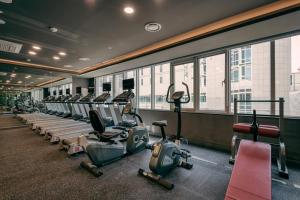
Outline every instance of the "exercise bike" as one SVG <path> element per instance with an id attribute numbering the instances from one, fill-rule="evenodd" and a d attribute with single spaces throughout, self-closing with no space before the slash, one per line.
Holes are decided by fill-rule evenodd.
<path id="1" fill-rule="evenodd" d="M 186 169 L 192 169 L 193 165 L 190 161 L 191 155 L 190 151 L 180 148 L 180 144 L 183 139 L 181 136 L 181 108 L 182 104 L 190 103 L 190 96 L 189 89 L 186 83 L 182 83 L 186 88 L 188 98 L 184 101 L 182 100 L 184 96 L 184 91 L 177 91 L 173 93 L 170 99 L 169 98 L 170 91 L 174 84 L 171 84 L 168 89 L 166 100 L 169 103 L 175 106 L 174 110 L 177 114 L 177 133 L 173 141 L 168 139 L 167 138 L 164 128 L 168 124 L 164 121 L 157 121 L 152 123 L 152 125 L 160 127 L 162 136 L 162 139 L 158 142 L 146 147 L 149 149 L 151 149 L 152 153 L 150 160 L 149 167 L 152 172 L 147 172 L 143 169 L 139 169 L 139 175 L 143 176 L 151 180 L 156 182 L 165 188 L 170 190 L 174 188 L 174 184 L 167 181 L 162 178 L 173 169 L 177 167 L 182 167 Z"/>

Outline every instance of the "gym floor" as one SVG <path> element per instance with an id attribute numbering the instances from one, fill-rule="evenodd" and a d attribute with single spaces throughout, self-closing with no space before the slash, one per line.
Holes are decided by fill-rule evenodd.
<path id="1" fill-rule="evenodd" d="M 0 115 L 0 145 L 1 149 L 0 154 L 0 199 L 10 200 L 17 199 L 29 199 L 27 200 L 38 199 L 112 199 L 116 200 L 121 199 L 198 199 L 224 199 L 225 194 L 230 177 L 232 166 L 228 164 L 229 154 L 209 149 L 190 146 L 189 147 L 193 154 L 194 168 L 189 171 L 178 167 L 165 178 L 175 184 L 175 188 L 171 191 L 166 190 L 158 185 L 144 178 L 137 175 L 138 168 L 148 169 L 148 164 L 150 156 L 150 151 L 144 151 L 103 167 L 104 175 L 98 178 L 95 177 L 79 166 L 80 162 L 89 158 L 84 154 L 74 157 L 67 157 L 66 153 L 59 151 L 57 145 L 51 145 L 41 137 L 35 134 L 27 127 L 22 126 L 20 122 L 11 115 Z M 290 176 L 289 180 L 282 179 L 277 176 L 276 167 L 273 165 L 273 170 L 272 193 L 273 199 L 299 199 L 300 193 L 300 169 L 289 167 Z M 13 128 L 2 129 L 13 126 Z"/>

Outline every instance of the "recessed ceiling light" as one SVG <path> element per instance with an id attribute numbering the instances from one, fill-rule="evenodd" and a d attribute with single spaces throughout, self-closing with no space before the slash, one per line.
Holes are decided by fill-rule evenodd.
<path id="1" fill-rule="evenodd" d="M 3 20 L 1 19 L 0 19 L 0 24 L 3 25 L 7 23 Z"/>
<path id="2" fill-rule="evenodd" d="M 78 59 L 81 61 L 89 61 L 90 59 L 91 58 L 83 57 Z"/>
<path id="3" fill-rule="evenodd" d="M 108 46 L 108 50 L 112 50 L 112 47 L 110 46 Z"/>
<path id="4" fill-rule="evenodd" d="M 31 59 L 26 59 L 27 62 L 31 62 Z"/>
<path id="5" fill-rule="evenodd" d="M 10 83 L 10 80 L 6 80 L 6 83 Z"/>
<path id="6" fill-rule="evenodd" d="M 60 57 L 56 56 L 53 56 L 53 59 L 56 60 L 60 60 Z"/>
<path id="7" fill-rule="evenodd" d="M 16 77 L 16 75 L 17 74 L 13 73 L 9 76 L 14 77 Z"/>
<path id="8" fill-rule="evenodd" d="M 36 50 L 41 50 L 41 47 L 39 46 L 33 45 L 32 48 Z"/>
<path id="9" fill-rule="evenodd" d="M 36 55 L 37 53 L 33 51 L 29 51 L 27 52 L 31 55 Z"/>
<path id="10" fill-rule="evenodd" d="M 31 75 L 29 75 L 24 78 L 28 79 L 31 78 Z"/>
<path id="11" fill-rule="evenodd" d="M 59 52 L 59 55 L 64 56 L 66 56 L 66 53 L 64 52 Z"/>
<path id="12" fill-rule="evenodd" d="M 58 32 L 58 29 L 54 27 L 48 27 L 50 31 L 54 33 Z"/>
<path id="13" fill-rule="evenodd" d="M 150 22 L 146 24 L 145 25 L 145 30 L 149 32 L 156 32 L 160 31 L 162 27 L 161 24 L 160 24 L 156 22 Z"/>
<path id="14" fill-rule="evenodd" d="M 41 80 L 45 79 L 42 77 L 37 78 L 40 80 Z"/>
<path id="15" fill-rule="evenodd" d="M 124 12 L 127 14 L 133 14 L 134 13 L 134 9 L 131 7 L 128 6 L 124 8 Z"/>
<path id="16" fill-rule="evenodd" d="M 20 84 L 23 82 L 21 81 L 16 82 L 19 84 Z"/>
<path id="17" fill-rule="evenodd" d="M 0 14 L 3 14 L 3 11 L 0 10 Z"/>
<path id="18" fill-rule="evenodd" d="M 71 65 L 64 65 L 64 67 L 69 68 L 74 67 Z"/>

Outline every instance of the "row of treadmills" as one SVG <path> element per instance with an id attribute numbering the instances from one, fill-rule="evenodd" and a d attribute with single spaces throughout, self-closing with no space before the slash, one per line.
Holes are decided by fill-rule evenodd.
<path id="1" fill-rule="evenodd" d="M 67 90 L 67 95 L 61 95 L 57 97 L 53 96 L 49 96 L 43 100 L 47 110 L 43 113 L 18 114 L 17 117 L 30 126 L 33 131 L 43 136 L 52 143 L 60 144 L 60 148 L 67 151 L 68 155 L 73 155 L 83 151 L 88 144 L 98 142 L 97 138 L 97 134 L 91 134 L 95 132 L 104 132 L 111 134 L 118 134 L 125 129 L 129 127 L 133 127 L 137 125 L 137 119 L 133 105 L 134 98 L 132 79 L 123 80 L 123 92 L 112 99 L 110 94 L 111 88 L 111 83 L 103 83 L 103 93 L 95 98 L 93 94 L 91 93 L 83 97 L 78 94 L 71 96 Z M 97 130 L 95 131 L 97 124 L 90 123 L 90 115 L 91 111 L 95 111 L 100 115 L 104 122 L 105 130 Z M 126 138 L 126 135 L 120 135 L 121 138 Z"/>

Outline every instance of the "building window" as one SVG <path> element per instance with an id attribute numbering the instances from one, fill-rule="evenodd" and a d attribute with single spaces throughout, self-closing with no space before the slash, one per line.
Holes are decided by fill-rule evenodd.
<path id="1" fill-rule="evenodd" d="M 295 36 L 289 37 L 281 39 L 275 41 L 275 93 L 276 99 L 283 97 L 285 101 L 284 106 L 284 114 L 288 116 L 300 116 L 300 61 L 299 57 L 300 53 L 300 34 Z M 278 106 L 276 106 L 276 112 L 278 115 L 279 111 Z"/>
<path id="2" fill-rule="evenodd" d="M 141 83 L 140 87 L 138 88 L 139 90 L 139 101 L 138 99 L 139 104 L 139 108 L 151 109 L 151 67 L 147 67 L 139 69 L 139 79 Z"/>
<path id="3" fill-rule="evenodd" d="M 189 86 L 190 96 L 190 102 L 187 104 L 183 104 L 182 107 L 185 108 L 193 108 L 194 106 L 194 92 L 193 94 L 194 88 L 194 64 L 195 63 L 192 62 L 188 63 L 177 65 L 174 66 L 174 70 L 175 74 L 174 78 L 175 90 L 176 91 L 186 91 L 185 86 L 182 85 L 182 82 L 184 82 Z M 185 94 L 183 98 L 183 101 L 185 101 L 187 97 L 187 93 L 185 92 Z"/>
<path id="4" fill-rule="evenodd" d="M 155 80 L 154 89 L 154 108 L 156 109 L 169 110 L 170 108 L 170 106 L 166 101 L 167 90 L 169 86 L 170 82 L 170 63 L 163 63 L 165 64 L 161 64 L 154 66 L 154 82 Z M 161 78 L 156 78 L 159 77 Z"/>
<path id="5" fill-rule="evenodd" d="M 121 74 L 115 74 L 114 77 L 114 87 L 115 85 L 114 90 L 114 97 L 115 97 L 123 92 L 123 88 L 122 84 L 123 78 L 123 73 Z"/>
<path id="6" fill-rule="evenodd" d="M 270 42 L 265 42 L 257 44 L 254 45 L 241 47 L 230 50 L 230 54 L 231 62 L 230 70 L 231 80 L 231 111 L 233 111 L 233 99 L 235 98 L 243 100 L 249 99 L 260 100 L 270 100 L 270 86 L 271 82 L 270 73 Z M 259 114 L 270 114 L 270 103 L 239 103 L 238 111 L 244 113 L 250 113 L 253 111 L 250 109 L 256 109 Z"/>
<path id="7" fill-rule="evenodd" d="M 199 100 L 199 106 L 200 110 L 220 110 L 225 111 L 225 87 L 224 83 L 225 79 L 225 54 L 219 54 L 212 56 L 199 59 L 199 69 L 200 85 L 199 90 L 200 88 L 199 95 L 200 93 Z"/>

